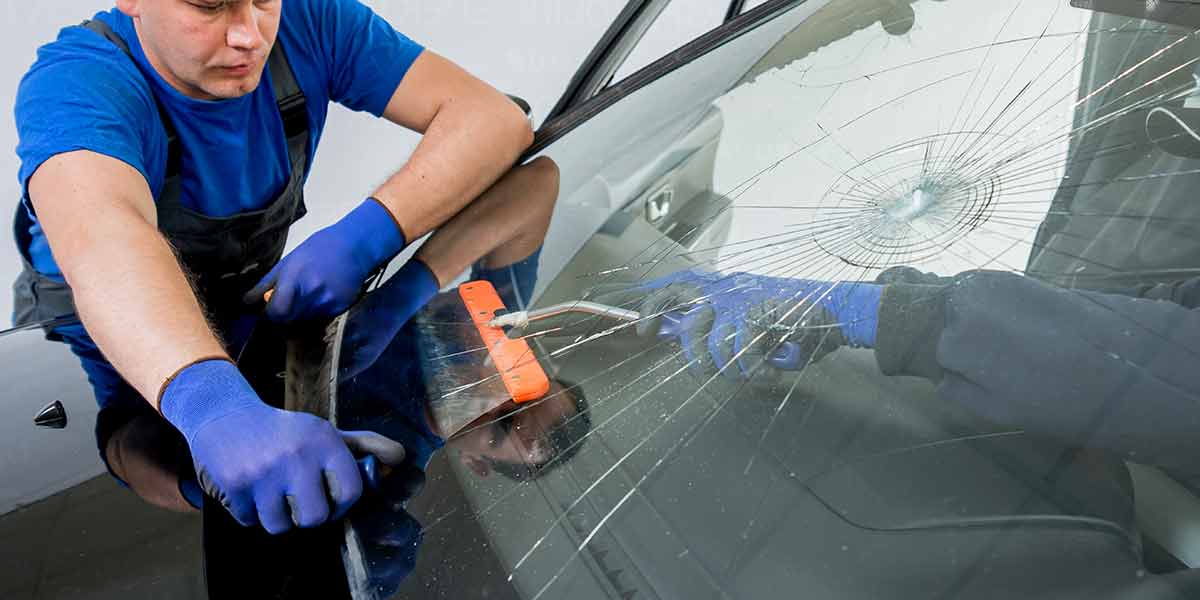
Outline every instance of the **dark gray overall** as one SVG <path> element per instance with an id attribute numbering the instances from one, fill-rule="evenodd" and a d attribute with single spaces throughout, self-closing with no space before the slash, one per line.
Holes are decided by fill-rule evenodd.
<path id="1" fill-rule="evenodd" d="M 304 215 L 303 181 L 306 168 L 309 133 L 306 101 L 280 44 L 276 43 L 267 62 L 286 136 L 291 172 L 286 188 L 264 208 L 221 218 L 207 216 L 182 206 L 180 143 L 169 117 L 159 103 L 159 113 L 168 135 L 168 156 L 164 186 L 156 203 L 159 229 L 174 247 L 182 265 L 213 325 L 221 329 L 246 309 L 242 301 L 243 294 L 256 284 L 282 256 L 290 225 Z M 70 286 L 38 273 L 32 266 L 29 251 L 31 219 L 23 205 L 18 204 L 14 224 L 14 235 L 25 267 L 14 283 L 14 326 L 38 323 L 76 313 Z M 104 22 L 94 20 L 83 22 L 83 26 L 105 37 L 133 59 L 129 46 Z M 54 339 L 56 335 L 48 329 L 47 337 Z"/>

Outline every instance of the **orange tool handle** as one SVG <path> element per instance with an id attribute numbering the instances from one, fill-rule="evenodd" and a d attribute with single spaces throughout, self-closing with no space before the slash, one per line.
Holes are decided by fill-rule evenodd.
<path id="1" fill-rule="evenodd" d="M 507 389 L 516 403 L 523 403 L 543 397 L 549 390 L 549 380 L 525 339 L 510 339 L 502 329 L 489 326 L 497 311 L 506 308 L 491 283 L 486 281 L 471 281 L 458 286 L 459 293 Z"/>

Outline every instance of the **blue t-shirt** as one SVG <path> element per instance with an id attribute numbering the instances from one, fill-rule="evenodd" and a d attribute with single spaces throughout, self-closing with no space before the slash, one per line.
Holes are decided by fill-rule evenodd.
<path id="1" fill-rule="evenodd" d="M 209 102 L 184 96 L 164 81 L 146 59 L 131 18 L 114 9 L 96 15 L 128 43 L 136 60 L 96 33 L 78 26 L 63 28 L 55 41 L 39 48 L 36 61 L 20 82 L 15 107 L 23 202 L 29 207 L 27 183 L 31 175 L 47 158 L 69 151 L 88 150 L 123 160 L 142 174 L 156 200 L 163 189 L 168 139 L 155 100 L 161 103 L 177 131 L 182 149 L 182 205 L 207 216 L 222 217 L 265 207 L 281 193 L 290 176 L 285 134 L 267 69 L 257 89 L 244 97 Z M 319 143 L 330 101 L 380 116 L 405 74 L 424 48 L 401 34 L 358 0 L 289 0 L 283 3 L 278 37 L 307 102 L 309 132 L 309 165 Z M 62 279 L 35 217 L 29 253 L 38 272 Z"/>

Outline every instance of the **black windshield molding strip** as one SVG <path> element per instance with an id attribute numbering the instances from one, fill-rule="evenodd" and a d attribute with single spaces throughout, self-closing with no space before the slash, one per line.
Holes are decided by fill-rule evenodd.
<path id="1" fill-rule="evenodd" d="M 740 15 L 745 5 L 745 0 L 731 0 L 730 4 L 725 17 L 724 22 L 728 22 L 731 21 Z"/>
<path id="2" fill-rule="evenodd" d="M 521 161 L 532 157 L 571 131 L 618 101 L 651 83 L 766 22 L 783 12 L 803 3 L 808 0 L 771 0 L 708 32 L 607 88 L 564 113 L 547 119 L 535 134 L 534 142 L 524 154 Z"/>
<path id="3" fill-rule="evenodd" d="M 545 121 L 550 121 L 596 94 L 629 53 L 652 23 L 671 0 L 630 0 L 610 26 L 573 76 L 562 96 L 547 116 Z"/>

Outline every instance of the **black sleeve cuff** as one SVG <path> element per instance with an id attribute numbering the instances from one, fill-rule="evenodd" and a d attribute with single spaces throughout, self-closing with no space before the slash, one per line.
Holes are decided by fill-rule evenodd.
<path id="1" fill-rule="evenodd" d="M 945 300 L 949 286 L 921 284 L 895 283 L 883 288 L 880 307 L 875 353 L 878 366 L 884 374 L 891 376 L 901 375 L 922 377 L 937 381 L 941 379 L 943 370 L 936 357 L 938 343 L 945 326 Z"/>

